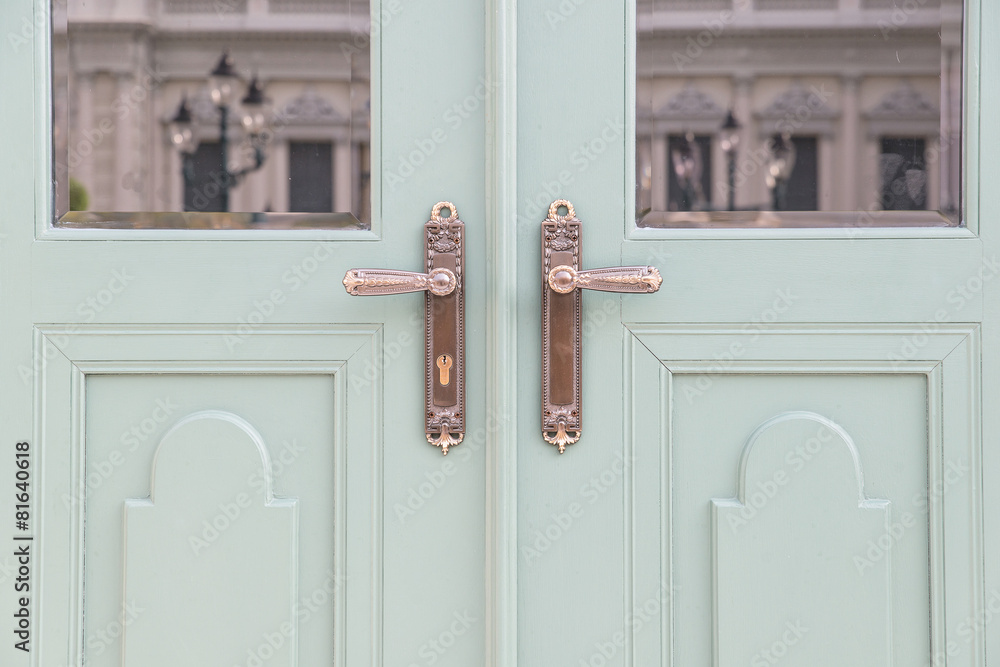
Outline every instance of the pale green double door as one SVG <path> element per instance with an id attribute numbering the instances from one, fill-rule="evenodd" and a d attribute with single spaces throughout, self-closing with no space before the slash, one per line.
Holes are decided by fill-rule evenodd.
<path id="1" fill-rule="evenodd" d="M 1000 653 L 998 539 L 1000 495 L 1000 291 L 994 274 L 1000 209 L 991 188 L 997 169 L 998 51 L 978 34 L 999 19 L 995 3 L 969 3 L 965 228 L 955 230 L 811 230 L 647 231 L 634 229 L 632 198 L 631 9 L 618 2 L 425 1 L 404 4 L 381 29 L 373 51 L 374 223 L 371 232 L 52 232 L 46 47 L 36 31 L 32 48 L 4 48 L 0 65 L 4 159 L 0 168 L 1 404 L 5 508 L 12 505 L 16 441 L 33 445 L 31 591 L 12 595 L 15 575 L 5 577 L 3 665 L 167 666 L 681 665 L 981 666 Z M 435 201 L 453 200 L 468 228 L 466 273 L 467 437 L 446 459 L 423 438 L 422 296 L 351 299 L 340 282 L 352 267 L 422 268 L 422 225 Z M 540 223 L 554 198 L 571 199 L 584 223 L 583 265 L 652 264 L 664 275 L 662 291 L 650 296 L 584 295 L 584 433 L 562 457 L 540 435 Z M 16 650 L 11 632 L 21 595 L 30 599 L 32 653 Z M 0 9 L 4 32 L 32 13 L 32 0 L 6 0 Z"/>

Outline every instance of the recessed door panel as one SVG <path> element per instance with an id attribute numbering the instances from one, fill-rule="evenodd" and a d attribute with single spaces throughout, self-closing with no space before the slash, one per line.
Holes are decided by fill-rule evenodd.
<path id="1" fill-rule="evenodd" d="M 241 664 L 262 652 L 293 666 L 297 659 L 333 661 L 333 595 L 341 586 L 334 569 L 337 525 L 334 508 L 343 501 L 337 482 L 337 447 L 345 447 L 335 423 L 337 399 L 333 375 L 163 375 L 95 375 L 87 379 L 85 579 L 86 654 L 88 663 L 118 665 L 120 643 L 107 641 L 124 622 L 124 664 L 154 664 L 157 659 L 174 663 L 194 654 L 213 655 L 224 663 Z M 174 652 L 154 648 L 160 631 L 190 638 Z M 313 604 L 310 593 L 322 590 L 323 604 Z M 299 608 L 310 622 L 298 624 Z M 176 613 L 191 605 L 189 614 Z"/>
<path id="2" fill-rule="evenodd" d="M 978 504 L 974 481 L 979 474 L 973 426 L 966 416 L 980 400 L 971 381 L 978 365 L 978 335 L 975 329 L 957 327 L 923 338 L 922 361 L 891 362 L 885 356 L 915 334 L 913 329 L 840 328 L 827 332 L 818 327 L 805 334 L 783 327 L 749 336 L 732 327 L 709 328 L 632 325 L 635 339 L 625 341 L 630 370 L 631 451 L 638 464 L 627 481 L 626 516 L 633 517 L 635 529 L 626 544 L 633 600 L 656 599 L 664 604 L 657 640 L 632 633 L 636 654 L 677 664 L 693 662 L 722 665 L 795 663 L 892 665 L 933 663 L 945 654 L 960 662 L 975 656 L 974 635 L 961 636 L 959 624 L 946 623 L 947 616 L 972 614 L 979 585 L 968 595 L 946 596 L 944 582 L 974 562 L 980 528 L 961 514 L 975 515 Z"/>

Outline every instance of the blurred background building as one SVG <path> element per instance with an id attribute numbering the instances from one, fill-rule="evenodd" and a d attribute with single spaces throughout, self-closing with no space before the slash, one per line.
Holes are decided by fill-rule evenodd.
<path id="1" fill-rule="evenodd" d="M 793 145 L 793 164 L 787 176 L 786 210 L 939 210 L 953 216 L 960 205 L 962 62 L 962 6 L 959 0 L 637 0 L 637 206 L 640 212 L 729 208 L 730 159 L 727 132 L 735 135 L 733 182 L 736 209 L 766 209 L 774 206 L 767 172 L 782 170 L 773 158 L 775 140 L 783 137 Z M 683 187 L 692 174 L 675 160 L 690 139 L 702 155 L 697 187 Z"/>
<path id="2" fill-rule="evenodd" d="M 365 0 L 55 0 L 53 50 L 56 170 L 59 212 L 69 210 L 69 178 L 85 195 L 85 209 L 97 211 L 142 211 L 221 210 L 220 108 L 212 99 L 211 73 L 226 50 L 242 80 L 235 84 L 228 128 L 228 170 L 234 172 L 254 165 L 254 149 L 241 124 L 244 97 L 253 76 L 257 76 L 269 105 L 270 126 L 264 137 L 263 164 L 232 187 L 230 211 L 352 212 L 364 221 L 369 217 L 370 147 L 369 7 Z M 171 140 L 171 124 L 186 96 L 194 138 L 186 184 L 184 155 Z"/>
<path id="3" fill-rule="evenodd" d="M 962 6 L 960 0 L 629 0 L 637 2 L 636 145 L 637 206 L 640 216 L 652 211 L 793 210 L 810 211 L 939 210 L 954 219 L 961 201 Z M 249 170 L 231 190 L 228 206 L 231 211 L 319 212 L 349 211 L 366 221 L 370 213 L 370 86 L 369 31 L 391 21 L 391 11 L 371 22 L 367 0 L 55 0 L 53 50 L 56 170 L 59 212 L 70 210 L 70 182 L 75 194 L 73 207 L 96 211 L 225 210 L 219 175 Z M 222 162 L 220 112 L 210 75 L 226 51 L 241 78 L 229 103 L 228 164 Z M 241 124 L 243 100 L 255 76 L 270 102 L 265 136 L 249 135 Z M 186 145 L 174 127 L 186 98 L 192 136 Z"/>

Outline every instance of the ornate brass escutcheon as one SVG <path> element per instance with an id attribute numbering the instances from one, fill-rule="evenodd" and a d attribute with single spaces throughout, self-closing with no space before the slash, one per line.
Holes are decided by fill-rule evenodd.
<path id="1" fill-rule="evenodd" d="M 449 449 L 463 441 L 465 428 L 464 416 L 465 400 L 464 373 L 464 294 L 463 271 L 464 249 L 464 223 L 459 219 L 456 207 L 451 202 L 439 202 L 433 207 L 430 220 L 425 224 L 425 273 L 380 269 L 352 269 L 347 271 L 343 283 L 348 293 L 355 296 L 386 295 L 423 291 L 425 295 L 425 428 L 427 441 L 440 448 L 446 456 Z M 448 216 L 441 215 L 447 209 Z"/>
<path id="2" fill-rule="evenodd" d="M 650 293 L 658 291 L 662 281 L 659 271 L 653 266 L 634 266 L 581 270 L 581 223 L 572 204 L 566 200 L 557 200 L 550 205 L 547 218 L 542 224 L 542 326 L 543 330 L 542 359 L 542 430 L 544 439 L 564 453 L 567 446 L 579 441 L 582 434 L 582 349 L 581 331 L 582 315 L 581 289 L 626 293 Z M 558 212 L 561 207 L 567 211 L 562 215 Z"/>

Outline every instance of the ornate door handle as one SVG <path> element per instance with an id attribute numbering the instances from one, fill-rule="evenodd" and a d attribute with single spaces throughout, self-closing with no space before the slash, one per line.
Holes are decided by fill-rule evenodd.
<path id="1" fill-rule="evenodd" d="M 542 224 L 542 269 L 543 273 L 542 320 L 543 335 L 542 354 L 542 431 L 544 439 L 564 453 L 567 445 L 578 442 L 582 433 L 582 347 L 581 334 L 582 314 L 580 289 L 627 293 L 652 293 L 658 291 L 662 282 L 659 271 L 653 266 L 634 266 L 581 270 L 581 222 L 577 217 L 573 206 L 568 200 L 557 200 L 550 205 L 547 218 Z M 559 215 L 559 207 L 566 207 L 566 215 Z"/>
<path id="2" fill-rule="evenodd" d="M 355 296 L 389 295 L 425 291 L 425 429 L 428 442 L 441 448 L 446 456 L 450 448 L 462 442 L 465 430 L 464 335 L 464 290 L 463 286 L 464 224 L 459 218 L 456 207 L 451 202 L 439 202 L 433 208 L 430 219 L 425 225 L 425 251 L 426 273 L 379 269 L 352 269 L 347 271 L 343 283 L 348 293 Z M 441 215 L 446 208 L 450 213 L 446 218 Z"/>

